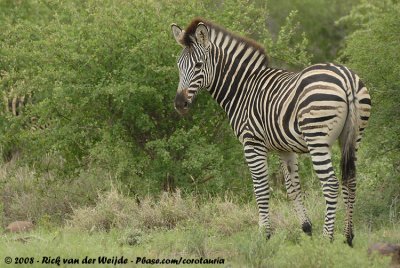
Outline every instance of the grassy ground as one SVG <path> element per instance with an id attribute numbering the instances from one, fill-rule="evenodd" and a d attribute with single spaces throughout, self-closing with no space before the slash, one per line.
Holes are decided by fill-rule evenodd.
<path id="1" fill-rule="evenodd" d="M 395 235 L 395 229 L 384 229 L 369 234 L 359 232 L 356 245 L 352 249 L 343 244 L 340 236 L 334 243 L 328 243 L 316 235 L 312 239 L 299 234 L 293 237 L 290 231 L 278 231 L 271 240 L 267 242 L 259 236 L 259 232 L 252 227 L 229 236 L 223 236 L 214 230 L 210 230 L 197 226 L 170 230 L 159 230 L 150 232 L 138 237 L 138 245 L 128 245 L 125 240 L 127 231 L 113 230 L 109 232 L 80 232 L 63 229 L 51 231 L 45 230 L 38 230 L 28 235 L 12 235 L 2 236 L 0 246 L 3 268 L 6 255 L 12 257 L 15 263 L 15 257 L 34 257 L 34 264 L 25 266 L 34 267 L 43 267 L 42 261 L 44 256 L 55 258 L 59 256 L 63 258 L 77 258 L 81 262 L 86 256 L 96 259 L 100 256 L 106 256 L 110 258 L 114 256 L 123 256 L 129 260 L 126 267 L 143 266 L 136 263 L 138 257 L 155 258 L 214 258 L 225 258 L 225 265 L 220 267 L 242 267 L 388 267 L 390 259 L 381 257 L 367 257 L 367 250 L 368 244 L 375 240 L 381 241 L 383 237 Z M 103 265 L 95 264 L 91 267 L 100 267 Z M 20 238 L 29 239 L 24 243 Z M 6 267 L 22 266 L 13 264 Z M 199 265 L 183 265 L 189 267 Z M 72 267 L 79 267 L 77 264 Z"/>
<path id="2" fill-rule="evenodd" d="M 52 267 L 58 264 L 43 266 L 43 256 L 56 259 L 59 255 L 62 268 L 64 259 L 78 259 L 80 265 L 63 265 L 67 267 L 112 267 L 112 264 L 104 265 L 98 264 L 98 256 L 127 258 L 128 263 L 122 267 L 147 266 L 141 263 L 136 264 L 137 258 L 145 258 L 149 261 L 154 258 L 197 259 L 224 259 L 225 263 L 219 267 L 389 267 L 391 261 L 388 257 L 368 256 L 367 249 L 373 243 L 382 241 L 400 243 L 400 225 L 395 223 L 378 225 L 362 221 L 362 217 L 356 217 L 356 235 L 354 249 L 343 243 L 344 239 L 342 231 L 344 212 L 341 205 L 338 212 L 336 239 L 332 244 L 321 236 L 324 206 L 323 201 L 318 192 L 313 192 L 305 199 L 314 227 L 314 235 L 310 238 L 302 233 L 289 203 L 281 198 L 275 198 L 271 204 L 274 234 L 270 240 L 266 241 L 258 230 L 257 223 L 257 211 L 254 204 L 238 204 L 227 197 L 223 198 L 201 199 L 193 197 L 182 198 L 179 193 L 172 195 L 163 195 L 158 200 L 150 198 L 141 200 L 140 204 L 125 197 L 116 190 L 112 190 L 106 194 L 100 195 L 96 206 L 74 209 L 71 219 L 61 227 L 54 227 L 42 221 L 34 232 L 21 234 L 4 234 L 0 236 L 0 267 L 4 267 L 5 256 L 12 257 L 13 264 L 5 267 L 23 267 L 15 264 L 15 257 L 29 258 L 20 261 L 34 262 L 25 267 Z M 81 264 L 86 256 L 97 260 L 94 265 Z M 199 267 L 199 264 L 186 264 L 185 267 Z M 175 265 L 157 265 L 157 267 L 171 267 Z M 207 265 L 212 268 L 218 265 Z"/>

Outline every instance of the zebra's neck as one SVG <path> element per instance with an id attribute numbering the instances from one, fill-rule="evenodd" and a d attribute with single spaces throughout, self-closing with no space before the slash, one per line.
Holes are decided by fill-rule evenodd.
<path id="1" fill-rule="evenodd" d="M 237 127 L 244 119 L 246 111 L 240 107 L 247 107 L 246 104 L 257 94 L 251 94 L 256 90 L 261 90 L 268 76 L 278 70 L 271 69 L 267 65 L 267 57 L 260 46 L 252 42 L 218 29 L 211 29 L 211 46 L 210 51 L 214 73 L 213 80 L 209 89 L 212 96 L 217 102 L 226 112 L 229 118 L 231 124 L 236 134 L 240 133 L 240 127 Z"/>

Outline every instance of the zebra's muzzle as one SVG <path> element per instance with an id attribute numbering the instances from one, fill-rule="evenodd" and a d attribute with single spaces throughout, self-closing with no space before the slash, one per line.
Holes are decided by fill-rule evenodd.
<path id="1" fill-rule="evenodd" d="M 175 109 L 180 115 L 184 115 L 189 111 L 190 101 L 188 97 L 188 92 L 187 88 L 176 94 L 175 101 L 174 100 Z"/>

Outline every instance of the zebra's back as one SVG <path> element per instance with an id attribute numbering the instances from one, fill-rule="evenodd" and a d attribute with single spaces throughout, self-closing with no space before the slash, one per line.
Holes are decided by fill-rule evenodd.
<path id="1" fill-rule="evenodd" d="M 322 146 L 330 147 L 342 132 L 350 110 L 349 105 L 354 104 L 358 111 L 357 122 L 362 131 L 369 117 L 370 103 L 370 98 L 366 89 L 357 75 L 344 66 L 331 64 L 317 64 L 306 68 L 299 73 L 282 73 L 277 79 L 274 86 L 268 81 L 269 85 L 264 85 L 266 89 L 262 90 L 249 110 L 249 126 L 252 132 L 257 132 L 255 136 L 262 137 L 266 147 L 272 151 L 282 151 L 302 153 L 309 152 L 310 146 Z"/>

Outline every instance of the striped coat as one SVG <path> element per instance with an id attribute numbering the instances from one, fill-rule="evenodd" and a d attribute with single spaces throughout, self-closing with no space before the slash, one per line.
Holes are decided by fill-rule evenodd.
<path id="1" fill-rule="evenodd" d="M 291 72 L 270 67 L 264 49 L 254 41 L 236 35 L 204 19 L 196 19 L 184 30 L 173 23 L 172 31 L 176 40 L 183 50 L 177 62 L 180 78 L 175 101 L 175 109 L 182 114 L 187 113 L 199 90 L 205 89 L 225 111 L 235 134 L 244 146 L 245 157 L 252 175 L 255 194 L 259 210 L 259 221 L 267 236 L 270 236 L 268 171 L 266 161 L 267 153 L 273 151 L 279 153 L 288 194 L 294 205 L 303 230 L 311 235 L 312 226 L 302 201 L 298 172 L 297 153 L 310 153 L 314 169 L 321 182 L 326 204 L 324 235 L 333 239 L 339 184 L 332 166 L 331 147 L 338 139 L 342 149 L 342 190 L 346 207 L 345 235 L 350 246 L 354 237 L 352 218 L 356 184 L 355 173 L 355 155 L 370 114 L 371 101 L 367 89 L 356 74 L 344 66 L 332 64 L 318 64 L 310 66 L 299 72 Z"/>

